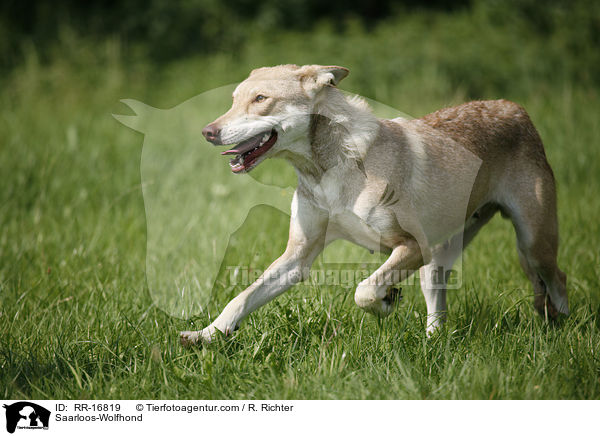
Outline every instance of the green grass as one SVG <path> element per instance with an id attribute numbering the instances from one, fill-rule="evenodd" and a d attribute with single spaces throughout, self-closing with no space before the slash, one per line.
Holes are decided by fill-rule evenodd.
<path id="1" fill-rule="evenodd" d="M 600 198 L 599 99 L 597 89 L 574 80 L 552 77 L 552 59 L 544 62 L 542 38 L 522 47 L 539 65 L 523 54 L 523 64 L 498 61 L 494 70 L 495 48 L 508 49 L 522 42 L 511 32 L 473 43 L 476 53 L 461 45 L 458 60 L 446 55 L 445 34 L 472 18 L 459 16 L 418 46 L 411 46 L 430 22 L 418 17 L 392 39 L 391 23 L 383 26 L 368 38 L 358 29 L 347 42 L 324 28 L 314 38 L 323 45 L 301 43 L 295 34 L 285 34 L 280 43 L 257 39 L 236 57 L 225 53 L 155 68 L 143 62 L 123 62 L 117 42 L 92 43 L 81 40 L 62 41 L 63 53 L 47 64 L 39 61 L 35 51 L 3 81 L 0 102 L 0 290 L 0 393 L 4 398 L 242 398 L 337 399 L 376 398 L 483 399 L 600 398 L 600 300 L 599 296 Z M 166 109 L 206 90 L 242 79 L 253 66 L 289 62 L 341 64 L 353 70 L 344 88 L 382 101 L 414 116 L 474 97 L 511 98 L 525 106 L 541 134 L 558 183 L 561 244 L 559 263 L 567 273 L 572 315 L 559 325 L 548 325 L 533 313 L 531 288 L 518 264 L 513 231 L 508 222 L 496 217 L 465 252 L 463 289 L 449 292 L 450 313 L 447 328 L 429 340 L 424 335 L 425 305 L 417 285 L 403 288 L 404 299 L 392 317 L 381 321 L 364 314 L 353 302 L 353 289 L 304 283 L 252 315 L 232 337 L 200 349 L 182 349 L 177 331 L 204 327 L 239 289 L 218 280 L 217 293 L 207 312 L 187 320 L 171 317 L 154 303 L 145 281 L 146 218 L 139 174 L 143 136 L 119 125 L 109 114 L 128 112 L 117 100 L 132 97 Z M 268 208 L 256 208 L 243 227 L 255 235 L 245 244 L 234 238 L 223 266 L 237 264 L 264 269 L 286 246 L 287 216 Z M 483 71 L 490 79 L 467 80 L 465 87 L 455 83 L 456 68 L 467 70 L 481 57 Z M 401 42 L 406 43 L 405 57 L 388 63 L 374 61 Z M 270 183 L 279 163 L 267 162 L 256 176 Z M 338 243 L 327 256 L 344 258 L 350 246 Z M 233 175 L 226 174 L 218 182 L 226 186 Z"/>

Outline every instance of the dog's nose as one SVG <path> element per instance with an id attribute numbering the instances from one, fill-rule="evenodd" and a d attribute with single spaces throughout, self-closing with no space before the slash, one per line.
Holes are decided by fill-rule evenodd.
<path id="1" fill-rule="evenodd" d="M 206 140 L 214 144 L 219 144 L 220 130 L 216 125 L 212 124 L 208 124 L 202 131 L 203 136 L 207 139 Z"/>

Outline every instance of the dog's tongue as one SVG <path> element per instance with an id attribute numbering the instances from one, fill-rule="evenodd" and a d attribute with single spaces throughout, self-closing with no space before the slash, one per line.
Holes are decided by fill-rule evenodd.
<path id="1" fill-rule="evenodd" d="M 222 152 L 221 151 L 221 155 L 237 154 L 242 154 L 250 151 L 260 144 L 260 141 L 263 135 L 264 134 L 260 134 L 247 140 L 242 142 L 232 149 Z"/>

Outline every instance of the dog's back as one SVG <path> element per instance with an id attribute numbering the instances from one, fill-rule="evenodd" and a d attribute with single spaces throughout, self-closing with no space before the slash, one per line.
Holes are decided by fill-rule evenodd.
<path id="1" fill-rule="evenodd" d="M 524 108 L 513 102 L 505 100 L 491 100 L 487 101 L 474 101 L 436 111 L 419 119 L 445 136 L 452 139 L 465 147 L 484 161 L 491 159 L 525 157 L 533 160 L 537 165 L 549 168 L 542 143 L 538 133 Z"/>

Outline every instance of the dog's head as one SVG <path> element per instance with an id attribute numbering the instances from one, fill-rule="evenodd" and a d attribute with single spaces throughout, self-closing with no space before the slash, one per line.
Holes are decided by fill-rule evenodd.
<path id="1" fill-rule="evenodd" d="M 229 111 L 205 127 L 202 132 L 207 140 L 216 145 L 238 144 L 221 154 L 236 156 L 229 162 L 233 173 L 248 172 L 268 157 L 287 152 L 294 154 L 306 154 L 306 150 L 311 116 L 314 106 L 323 94 L 323 90 L 328 87 L 335 87 L 349 72 L 345 67 L 310 65 L 299 67 L 295 65 L 283 65 L 253 70 L 248 78 L 239 85 L 233 93 L 233 104 Z"/>

